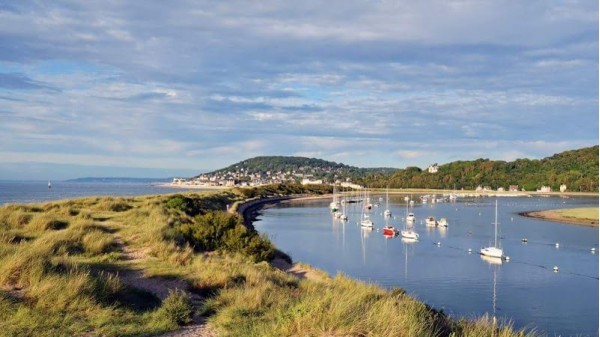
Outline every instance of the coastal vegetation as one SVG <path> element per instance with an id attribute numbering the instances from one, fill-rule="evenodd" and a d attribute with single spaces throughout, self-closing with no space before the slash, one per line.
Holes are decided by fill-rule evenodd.
<path id="1" fill-rule="evenodd" d="M 216 176 L 241 182 L 254 180 L 263 181 L 268 178 L 283 181 L 300 181 L 304 178 L 319 179 L 326 183 L 349 180 L 360 185 L 381 188 L 458 189 L 475 190 L 478 186 L 489 187 L 494 190 L 500 187 L 507 189 L 512 185 L 520 190 L 535 191 L 545 185 L 557 192 L 562 184 L 570 192 L 598 192 L 599 180 L 599 146 L 594 146 L 576 150 L 566 151 L 540 160 L 534 159 L 519 159 L 509 162 L 482 158 L 469 161 L 457 161 L 438 166 L 436 173 L 430 173 L 427 169 L 411 166 L 404 169 L 382 168 L 360 168 L 314 158 L 273 156 L 267 156 L 248 159 L 213 172 L 202 175 L 208 178 Z"/>
<path id="2" fill-rule="evenodd" d="M 339 275 L 331 277 L 323 276 L 318 280 L 300 279 L 273 267 L 270 263 L 277 255 L 268 239 L 245 225 L 240 216 L 225 211 L 241 201 L 266 195 L 307 192 L 306 187 L 282 186 L 266 186 L 250 192 L 226 191 L 123 198 L 111 197 L 95 197 L 26 205 L 7 205 L 0 208 L 0 336 L 134 336 L 157 335 L 205 318 L 219 336 L 532 336 L 532 332 L 516 331 L 508 324 L 497 324 L 495 319 L 485 316 L 477 320 L 451 318 L 410 297 L 401 289 L 388 290 Z M 315 187 L 318 194 L 322 187 Z"/>
<path id="3" fill-rule="evenodd" d="M 534 191 L 544 186 L 549 186 L 555 191 L 559 190 L 560 185 L 565 184 L 568 191 L 598 192 L 598 181 L 599 151 L 598 145 L 577 150 L 567 151 L 539 160 L 519 159 L 510 162 L 485 159 L 480 159 L 472 161 L 457 161 L 439 166 L 437 173 L 430 173 L 426 170 L 414 167 L 399 170 L 384 178 L 376 177 L 367 177 L 363 182 L 374 187 L 428 188 L 439 189 L 462 189 L 473 190 L 480 186 L 489 186 L 493 189 L 500 187 L 507 189 L 511 184 L 527 191 Z"/>

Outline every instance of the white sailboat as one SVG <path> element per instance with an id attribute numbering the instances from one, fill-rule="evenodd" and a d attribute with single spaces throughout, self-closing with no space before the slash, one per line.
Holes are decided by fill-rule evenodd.
<path id="1" fill-rule="evenodd" d="M 386 208 L 384 212 L 384 216 L 387 217 L 391 217 L 392 214 L 389 208 L 389 192 L 387 186 L 386 188 Z"/>
<path id="2" fill-rule="evenodd" d="M 348 217 L 346 213 L 346 202 L 342 202 L 342 211 L 340 215 L 339 214 L 339 219 L 343 221 L 347 221 L 348 219 Z"/>
<path id="3" fill-rule="evenodd" d="M 337 189 L 334 185 L 333 194 L 333 201 L 331 202 L 329 207 L 330 207 L 331 212 L 335 213 L 336 212 L 339 210 L 339 203 L 337 193 Z"/>
<path id="4" fill-rule="evenodd" d="M 406 219 L 405 219 L 408 224 L 409 225 L 413 225 L 416 220 L 414 213 L 410 212 L 409 211 L 409 202 L 412 202 L 411 198 L 405 197 L 406 205 Z"/>
<path id="5" fill-rule="evenodd" d="M 404 230 L 401 231 L 401 234 L 402 238 L 408 239 L 417 240 L 419 239 L 419 235 L 413 230 L 412 229 L 408 229 L 408 226 L 413 224 L 415 219 L 414 214 L 410 213 L 408 213 L 408 200 L 407 203 L 407 215 L 405 223 Z"/>
<path id="6" fill-rule="evenodd" d="M 498 213 L 497 206 L 497 199 L 496 201 L 495 210 L 494 233 L 494 246 L 487 247 L 483 248 L 480 250 L 480 254 L 485 256 L 502 259 L 505 257 L 504 254 L 503 250 L 498 246 L 497 234 L 498 232 L 497 227 L 498 223 L 497 218 Z"/>
<path id="7" fill-rule="evenodd" d="M 371 228 L 371 230 L 374 226 L 374 224 L 373 222 L 370 218 L 369 212 L 370 208 L 367 209 L 367 207 L 362 207 L 361 217 L 361 221 L 360 223 L 361 227 L 367 228 Z M 367 199 L 365 200 L 368 200 L 368 196 Z"/>

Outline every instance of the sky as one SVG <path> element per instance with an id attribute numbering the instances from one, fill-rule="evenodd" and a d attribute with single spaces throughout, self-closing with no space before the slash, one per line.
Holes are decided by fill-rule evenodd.
<path id="1" fill-rule="evenodd" d="M 0 179 L 64 179 L 88 176 L 114 176 L 151 177 L 188 176 L 220 168 L 254 156 L 277 155 L 314 157 L 360 167 L 407 167 L 481 158 L 510 161 L 519 158 L 541 159 L 563 151 L 599 144 L 598 83 L 598 1 L 514 1 L 424 0 L 262 1 L 16 1 L 0 0 Z"/>

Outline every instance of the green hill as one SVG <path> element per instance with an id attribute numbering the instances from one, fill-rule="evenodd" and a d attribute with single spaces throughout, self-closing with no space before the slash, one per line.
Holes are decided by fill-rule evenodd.
<path id="1" fill-rule="evenodd" d="M 242 161 L 229 166 L 206 174 L 210 176 L 225 176 L 229 174 L 257 175 L 263 177 L 270 175 L 280 174 L 286 177 L 296 177 L 298 181 L 303 177 L 307 177 L 311 176 L 317 179 L 322 179 L 328 182 L 332 182 L 338 179 L 344 179 L 349 178 L 353 180 L 362 179 L 369 176 L 378 177 L 386 176 L 396 171 L 396 168 L 360 168 L 321 159 L 292 156 L 259 156 Z"/>
<path id="2" fill-rule="evenodd" d="M 565 184 L 570 191 L 598 191 L 599 175 L 599 146 L 594 146 L 575 150 L 566 151 L 540 160 L 520 159 L 510 162 L 485 159 L 479 159 L 472 161 L 458 161 L 439 166 L 438 173 L 431 173 L 416 167 L 409 167 L 405 169 L 398 170 L 384 179 L 367 179 L 363 182 L 375 187 L 383 187 L 388 186 L 398 188 L 474 189 L 478 186 L 489 186 L 495 189 L 499 187 L 507 188 L 511 185 L 516 185 L 529 191 L 535 190 L 543 186 L 550 186 L 555 191 L 559 190 L 560 184 Z"/>

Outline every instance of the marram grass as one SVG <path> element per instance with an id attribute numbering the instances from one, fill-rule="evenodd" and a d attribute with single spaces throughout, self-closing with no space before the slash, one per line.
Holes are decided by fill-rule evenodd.
<path id="1" fill-rule="evenodd" d="M 452 320 L 404 294 L 402 290 L 389 291 L 339 275 L 331 278 L 321 272 L 321 281 L 300 280 L 261 261 L 270 255 L 272 247 L 254 232 L 238 227 L 240 219 L 209 212 L 222 210 L 225 206 L 256 195 L 281 193 L 277 186 L 245 195 L 228 192 L 194 193 L 128 198 L 92 197 L 29 205 L 7 205 L 0 208 L 0 336 L 150 336 L 173 330 L 189 322 L 194 309 L 208 316 L 208 323 L 222 336 L 498 336 L 507 337 L 536 335 L 515 330 L 508 324 L 500 324 L 485 316 L 476 320 Z M 173 291 L 161 301 L 153 295 L 125 284 L 120 275 L 130 270 L 140 271 L 148 277 L 164 277 L 184 280 L 193 292 L 207 299 L 202 306 L 193 309 L 187 294 Z M 214 226 L 222 228 L 222 233 L 193 226 Z M 214 251 L 202 251 L 202 247 L 218 248 Z M 209 234 L 218 241 L 206 241 Z"/>

